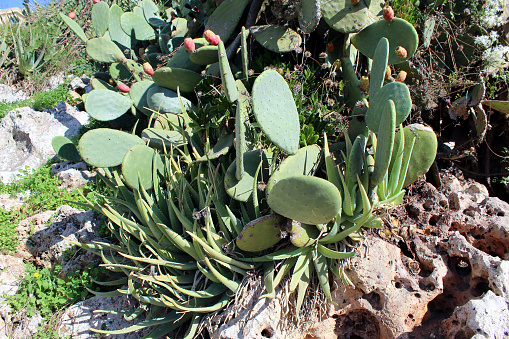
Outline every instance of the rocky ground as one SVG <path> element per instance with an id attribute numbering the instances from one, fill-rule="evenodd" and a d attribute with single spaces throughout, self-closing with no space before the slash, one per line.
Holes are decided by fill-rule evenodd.
<path id="1" fill-rule="evenodd" d="M 334 281 L 333 304 L 325 303 L 321 294 L 311 295 L 301 319 L 295 319 L 285 286 L 280 290 L 276 298 L 257 300 L 262 290 L 258 279 L 248 278 L 235 303 L 224 312 L 209 317 L 207 327 L 213 338 L 367 338 L 509 338 L 509 204 L 495 197 L 490 197 L 486 188 L 477 182 L 463 179 L 460 174 L 441 173 L 442 186 L 438 188 L 423 180 L 412 185 L 403 205 L 390 211 L 384 221 L 384 227 L 378 230 L 370 230 L 357 246 L 358 255 L 349 262 L 347 273 L 355 287 L 346 286 L 339 280 Z M 55 262 L 61 262 L 65 272 L 77 270 L 90 263 L 99 263 L 98 258 L 80 250 L 71 258 L 63 257 L 63 251 L 72 246 L 62 236 L 82 242 L 96 241 L 100 217 L 91 212 L 61 205 L 56 211 L 47 211 L 33 216 L 17 225 L 20 244 L 17 254 L 0 256 L 0 292 L 14 294 L 24 271 L 23 261 L 46 267 Z M 0 175 L 4 176 L 16 173 L 26 165 L 37 167 L 53 156 L 50 139 L 55 135 L 72 136 L 86 120 L 87 114 L 62 102 L 56 109 L 37 112 L 25 107 L 9 113 L 0 124 Z M 132 325 L 121 317 L 91 312 L 98 309 L 124 310 L 136 306 L 134 301 L 124 297 L 111 298 L 95 297 L 62 310 L 57 322 L 61 334 L 77 338 L 92 338 L 88 327 L 117 329 Z M 29 318 L 21 313 L 14 314 L 5 303 L 0 310 L 0 338 L 27 338 L 41 322 L 40 314 Z M 94 179 L 85 164 L 55 164 L 53 171 L 63 181 L 61 189 L 71 189 Z M 24 199 L 20 198 L 0 197 L 0 206 L 18 209 Z M 137 333 L 119 338 L 138 338 L 143 335 Z"/>

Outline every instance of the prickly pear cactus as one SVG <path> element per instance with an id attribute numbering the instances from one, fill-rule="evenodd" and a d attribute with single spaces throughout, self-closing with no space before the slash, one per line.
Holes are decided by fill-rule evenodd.
<path id="1" fill-rule="evenodd" d="M 253 220 L 245 225 L 241 233 L 236 239 L 236 243 L 239 249 L 249 252 L 253 252 L 262 251 L 272 247 L 281 241 L 284 227 L 285 218 L 278 215 L 273 214 L 265 216 Z"/>
<path id="2" fill-rule="evenodd" d="M 335 1 L 321 0 L 320 4 L 322 15 L 328 25 L 337 31 L 343 33 L 354 33 L 360 31 L 375 21 L 377 16 L 381 15 L 384 2 L 378 0 L 366 1 L 362 0 L 355 4 L 348 0 Z"/>

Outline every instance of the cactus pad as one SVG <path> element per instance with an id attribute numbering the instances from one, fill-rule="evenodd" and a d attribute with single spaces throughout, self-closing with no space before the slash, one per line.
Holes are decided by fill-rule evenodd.
<path id="1" fill-rule="evenodd" d="M 159 9 L 157 5 L 151 0 L 144 0 L 138 4 L 143 8 L 143 13 L 144 17 L 148 23 L 152 26 L 157 27 L 162 27 L 166 26 L 166 21 L 162 20 L 159 14 Z"/>
<path id="2" fill-rule="evenodd" d="M 266 25 L 262 26 L 258 26 L 251 28 L 251 32 L 255 38 L 255 40 L 268 50 L 278 53 L 282 53 L 294 51 L 296 49 L 302 44 L 302 39 L 300 35 L 292 29 L 274 25 Z"/>
<path id="3" fill-rule="evenodd" d="M 149 105 L 147 101 L 148 90 L 153 87 L 158 87 L 153 81 L 147 80 L 137 82 L 132 85 L 129 93 L 130 97 L 133 102 L 135 107 L 143 113 L 148 116 L 152 116 L 152 112 L 149 109 Z"/>
<path id="4" fill-rule="evenodd" d="M 337 31 L 343 33 L 351 33 L 358 32 L 376 20 L 376 16 L 380 15 L 385 2 L 378 0 L 361 0 L 355 5 L 352 4 L 350 0 L 331 1 L 329 0 L 321 0 L 321 13 L 327 24 Z"/>
<path id="5" fill-rule="evenodd" d="M 253 111 L 257 121 L 265 134 L 269 137 L 270 140 L 287 153 L 293 154 L 297 152 L 299 144 L 300 128 L 299 117 L 292 93 L 283 77 L 275 70 L 266 70 L 255 80 L 252 91 L 252 97 Z"/>
<path id="6" fill-rule="evenodd" d="M 194 89 L 202 79 L 201 75 L 192 71 L 186 69 L 176 68 L 164 67 L 155 71 L 152 77 L 154 82 L 159 86 L 167 88 L 176 91 L 178 86 L 182 92 L 190 92 L 194 91 Z"/>
<path id="7" fill-rule="evenodd" d="M 148 128 L 143 130 L 141 135 L 143 140 L 148 142 L 149 146 L 162 150 L 165 148 L 168 150 L 172 147 L 180 146 L 185 144 L 184 139 L 180 131 L 170 130 L 164 130 L 156 128 Z"/>
<path id="8" fill-rule="evenodd" d="M 315 225 L 309 225 L 301 223 L 296 221 L 292 221 L 290 232 L 290 240 L 293 245 L 297 247 L 301 247 L 308 246 L 315 239 L 317 239 L 320 233 Z"/>
<path id="9" fill-rule="evenodd" d="M 85 108 L 88 114 L 95 119 L 101 121 L 111 121 L 121 116 L 126 113 L 128 109 L 130 109 L 133 103 L 130 98 L 123 95 L 117 92 L 113 92 L 105 89 L 98 89 L 90 92 L 85 105 Z"/>
<path id="10" fill-rule="evenodd" d="M 405 84 L 397 82 L 393 82 L 384 86 L 376 92 L 376 94 L 369 100 L 369 108 L 366 114 L 366 123 L 371 131 L 378 132 L 381 118 L 385 105 L 388 100 L 392 100 L 394 102 L 396 110 L 396 125 L 401 124 L 409 115 L 412 107 L 412 103 L 409 90 Z"/>
<path id="11" fill-rule="evenodd" d="M 52 140 L 52 146 L 55 152 L 60 158 L 68 160 L 72 162 L 78 162 L 82 160 L 80 155 L 75 145 L 69 139 L 64 136 L 55 136 Z"/>
<path id="12" fill-rule="evenodd" d="M 70 18 L 66 15 L 62 13 L 59 13 L 59 14 L 61 18 L 67 25 L 82 41 L 86 43 L 88 40 L 88 38 L 81 27 L 77 22 Z"/>
<path id="13" fill-rule="evenodd" d="M 107 38 L 94 38 L 86 42 L 86 51 L 89 57 L 99 62 L 110 63 L 118 62 L 120 57 L 124 56 L 123 52 L 121 51 L 113 41 Z"/>
<path id="14" fill-rule="evenodd" d="M 224 182 L 226 191 L 233 199 L 241 201 L 247 201 L 252 194 L 255 178 L 254 177 L 260 163 L 262 161 L 262 166 L 258 178 L 255 179 L 265 181 L 269 178 L 269 163 L 266 154 L 261 150 L 250 151 L 243 154 L 244 170 L 244 174 L 241 180 L 237 180 L 236 175 L 236 159 L 231 163 L 225 175 Z"/>
<path id="15" fill-rule="evenodd" d="M 217 46 L 207 45 L 209 46 L 204 46 L 197 49 L 192 53 L 189 55 L 189 59 L 194 63 L 200 65 L 207 65 L 218 62 L 218 48 Z"/>
<path id="16" fill-rule="evenodd" d="M 234 77 L 228 60 L 227 55 L 223 41 L 219 41 L 218 50 L 218 54 L 220 74 L 221 75 L 222 85 L 228 100 L 231 103 L 235 102 L 239 96 L 236 82 Z"/>
<path id="17" fill-rule="evenodd" d="M 276 171 L 271 176 L 266 188 L 266 194 L 269 195 L 273 186 L 280 180 L 287 177 L 299 175 L 307 175 L 312 176 L 316 170 L 320 159 L 321 149 L 316 145 L 311 145 L 299 149 L 296 154 L 289 156 L 281 163 Z"/>
<path id="18" fill-rule="evenodd" d="M 179 68 L 186 69 L 197 72 L 203 68 L 201 66 L 191 61 L 190 58 L 191 53 L 181 46 L 173 55 L 166 65 L 167 67 L 174 68 Z M 203 37 L 198 39 L 194 39 L 195 47 L 197 49 L 204 46 L 209 45 Z"/>
<path id="19" fill-rule="evenodd" d="M 244 226 L 242 231 L 237 238 L 236 241 L 237 246 L 242 250 L 249 252 L 253 252 L 262 251 L 276 245 L 281 239 L 283 228 L 283 224 L 285 221 L 285 217 L 273 214 L 271 215 L 263 216 L 250 222 Z"/>
<path id="20" fill-rule="evenodd" d="M 300 175 L 300 176 L 287 177 L 277 182 L 273 187 L 267 199 L 269 206 L 277 213 L 294 220 L 307 224 L 314 225 L 327 223 L 336 217 L 341 209 L 341 195 L 336 186 L 328 181 L 317 177 Z"/>
<path id="21" fill-rule="evenodd" d="M 131 48 L 131 37 L 124 32 L 121 25 L 121 17 L 124 13 L 122 9 L 116 4 L 112 4 L 110 8 L 109 15 L 108 30 L 111 40 L 118 44 L 119 48 L 123 51 L 123 50 Z"/>
<path id="22" fill-rule="evenodd" d="M 225 0 L 219 5 L 209 17 L 205 26 L 205 30 L 210 30 L 220 37 L 224 42 L 228 41 L 240 20 L 249 0 Z"/>
<path id="23" fill-rule="evenodd" d="M 411 24 L 404 20 L 396 17 L 391 23 L 385 20 L 379 20 L 370 25 L 352 37 L 351 41 L 356 48 L 363 54 L 370 58 L 373 58 L 376 47 L 379 40 L 384 37 L 388 39 L 389 43 L 389 51 L 388 64 L 394 64 L 399 63 L 404 61 L 411 57 L 416 51 L 418 44 L 418 36 L 416 30 Z M 397 56 L 395 51 L 398 46 L 401 46 L 405 48 L 407 52 L 406 58 L 401 58 Z"/>
<path id="24" fill-rule="evenodd" d="M 432 128 L 419 124 L 412 124 L 404 127 L 404 139 L 405 147 L 404 152 L 404 157 L 406 157 L 409 151 L 410 142 L 415 136 L 415 144 L 411 156 L 409 165 L 403 187 L 406 187 L 423 175 L 428 171 L 435 159 L 437 151 L 437 138 Z M 398 145 L 395 144 L 394 148 L 397 149 Z"/>
<path id="25" fill-rule="evenodd" d="M 121 17 L 121 24 L 122 28 L 126 34 L 139 40 L 151 40 L 156 38 L 155 31 L 147 22 L 144 18 L 132 12 L 125 12 Z"/>
<path id="26" fill-rule="evenodd" d="M 177 93 L 176 93 L 169 89 L 155 85 L 150 87 L 147 91 L 147 101 L 149 108 L 153 110 L 162 114 L 167 113 L 172 113 L 177 114 L 181 112 L 180 102 Z M 181 96 L 182 102 L 185 108 L 189 110 L 192 106 L 192 103 L 187 99 Z"/>
<path id="27" fill-rule="evenodd" d="M 106 32 L 108 28 L 109 16 L 109 6 L 105 1 L 101 1 L 93 5 L 92 11 L 91 16 L 92 14 L 92 24 L 97 35 L 98 36 L 103 36 Z"/>
<path id="28" fill-rule="evenodd" d="M 125 155 L 129 149 L 135 145 L 143 145 L 144 141 L 137 136 L 117 130 L 102 128 L 87 131 L 81 138 L 78 145 L 79 152 L 84 161 L 93 166 L 98 167 L 113 167 L 121 164 Z"/>
<path id="29" fill-rule="evenodd" d="M 374 187 L 380 184 L 386 175 L 388 170 L 392 155 L 395 138 L 396 120 L 396 112 L 393 100 L 388 100 L 385 104 L 377 136 L 377 145 L 375 158 L 374 169 L 371 175 L 371 185 Z"/>
<path id="30" fill-rule="evenodd" d="M 298 20 L 300 29 L 304 32 L 308 34 L 314 31 L 318 25 L 321 18 L 320 0 L 300 0 L 298 6 Z"/>
<path id="31" fill-rule="evenodd" d="M 227 154 L 230 149 L 233 145 L 234 138 L 235 134 L 231 134 L 220 137 L 217 142 L 214 146 L 207 154 L 196 160 L 198 162 L 202 162 L 219 158 L 219 157 L 224 155 Z"/>
<path id="32" fill-rule="evenodd" d="M 156 166 L 160 173 L 164 172 L 164 166 L 160 155 L 153 149 L 144 145 L 135 145 L 127 151 L 122 162 L 122 168 L 121 168 L 125 183 L 133 189 L 140 189 L 140 182 L 144 189 L 150 189 L 153 185 L 153 158 L 156 157 Z"/>

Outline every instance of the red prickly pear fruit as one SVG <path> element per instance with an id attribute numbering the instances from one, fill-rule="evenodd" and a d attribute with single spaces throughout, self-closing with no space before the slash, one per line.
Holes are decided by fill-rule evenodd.
<path id="1" fill-rule="evenodd" d="M 327 48 L 328 52 L 332 53 L 334 50 L 334 46 L 332 42 L 330 42 L 327 44 Z"/>
<path id="2" fill-rule="evenodd" d="M 93 0 L 94 5 L 95 4 L 101 1 L 102 0 Z"/>
<path id="3" fill-rule="evenodd" d="M 112 79 L 110 78 L 108 82 L 109 82 L 109 83 L 112 87 L 116 87 L 117 86 L 116 82 Z"/>
<path id="4" fill-rule="evenodd" d="M 385 80 L 387 80 L 387 81 L 391 79 L 392 77 L 392 72 L 390 66 L 387 66 L 385 73 L 385 77 L 384 75 Z"/>
<path id="5" fill-rule="evenodd" d="M 76 13 L 74 12 L 69 12 L 68 15 L 69 18 L 74 19 L 76 18 Z"/>
<path id="6" fill-rule="evenodd" d="M 394 11 L 392 7 L 388 5 L 383 8 L 383 18 L 389 22 L 393 21 L 394 19 Z"/>
<path id="7" fill-rule="evenodd" d="M 353 5 L 357 5 L 360 1 L 361 0 L 350 0 Z"/>
<path id="8" fill-rule="evenodd" d="M 146 74 L 151 75 L 155 74 L 154 73 L 154 71 L 150 63 L 149 62 L 145 62 L 143 65 L 143 68 Z"/>
<path id="9" fill-rule="evenodd" d="M 369 78 L 366 76 L 362 76 L 360 80 L 360 87 L 361 91 L 366 92 L 369 87 Z"/>
<path id="10" fill-rule="evenodd" d="M 206 30 L 204 33 L 204 37 L 209 44 L 216 46 L 218 45 L 220 38 L 218 38 L 220 37 L 210 30 Z"/>
<path id="11" fill-rule="evenodd" d="M 171 12 L 171 16 L 172 20 L 173 20 L 177 18 L 177 14 L 176 16 L 175 12 Z"/>
<path id="12" fill-rule="evenodd" d="M 195 50 L 195 43 L 193 39 L 189 37 L 188 37 L 184 39 L 184 47 L 189 53 L 193 53 Z"/>
<path id="13" fill-rule="evenodd" d="M 120 91 L 124 93 L 128 93 L 130 89 L 128 85 L 121 83 L 123 82 L 118 82 L 117 86 L 119 90 Z"/>
<path id="14" fill-rule="evenodd" d="M 404 47 L 400 46 L 398 46 L 395 51 L 398 57 L 403 59 L 407 57 L 407 51 Z"/>
<path id="15" fill-rule="evenodd" d="M 397 82 L 404 82 L 406 78 L 407 74 L 407 72 L 402 70 L 402 71 L 399 72 L 395 80 Z"/>

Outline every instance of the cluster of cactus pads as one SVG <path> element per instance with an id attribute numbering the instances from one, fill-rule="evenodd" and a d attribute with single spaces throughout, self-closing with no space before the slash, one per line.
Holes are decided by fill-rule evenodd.
<path id="1" fill-rule="evenodd" d="M 280 52 L 291 51 L 301 44 L 301 36 L 289 28 L 274 26 L 255 26 L 239 31 L 241 71 L 228 61 L 236 54 L 237 44 L 234 33 L 248 0 L 225 0 L 209 17 L 201 31 L 212 32 L 219 39 L 192 37 L 185 18 L 176 17 L 174 9 L 167 9 L 168 19 L 163 19 L 152 0 L 144 0 L 126 14 L 117 6 L 99 2 L 93 6 L 92 21 L 97 37 L 91 38 L 68 16 L 61 16 L 86 44 L 88 56 L 97 61 L 109 63 L 109 73 L 97 75 L 92 82 L 94 90 L 84 98 L 86 111 L 97 120 L 110 121 L 130 112 L 149 121 L 139 135 L 109 128 L 91 130 L 81 137 L 77 149 L 62 137 L 54 140 L 54 147 L 61 156 L 76 161 L 82 159 L 97 169 L 109 192 L 102 204 L 90 201 L 88 205 L 109 218 L 109 228 L 119 243 L 75 244 L 101 256 L 106 267 L 126 276 L 106 285 L 119 284 L 115 292 L 93 292 L 107 296 L 130 294 L 140 301 L 139 309 L 124 316 L 132 318 L 146 311 L 146 320 L 126 329 L 115 331 L 93 330 L 100 333 L 123 334 L 148 326 L 156 326 L 146 338 L 157 338 L 189 323 L 185 338 L 193 338 L 204 315 L 224 308 L 238 289 L 249 270 L 263 269 L 266 292 L 262 297 L 273 298 L 279 285 L 288 274 L 290 291 L 296 291 L 296 313 L 301 308 L 310 280 L 315 273 L 326 297 L 330 300 L 329 272 L 349 283 L 343 269 L 345 259 L 355 255 L 351 245 L 362 236 L 362 227 L 372 228 L 381 227 L 383 214 L 389 207 L 402 203 L 405 188 L 429 169 L 436 154 L 437 140 L 432 130 L 422 125 L 402 126 L 412 106 L 409 90 L 404 83 L 386 80 L 387 66 L 410 58 L 417 47 L 417 36 L 412 26 L 399 18 L 379 19 L 383 11 L 380 3 L 325 1 L 300 0 L 299 21 L 302 31 L 309 33 L 315 29 L 322 15 L 327 23 L 342 34 L 327 51 L 331 59 L 339 59 L 353 118 L 348 129 L 331 149 L 325 134 L 323 149 L 317 144 L 299 148 L 300 127 L 298 111 L 292 93 L 283 77 L 275 70 L 266 70 L 251 84 L 248 72 L 247 35 L 252 34 L 255 40 L 270 50 Z M 194 91 L 208 74 L 220 77 L 222 90 L 230 108 L 225 114 L 212 114 L 213 107 L 196 105 L 180 94 Z M 361 90 L 359 80 L 352 66 L 357 50 L 371 59 L 368 96 Z M 261 131 L 273 145 L 267 149 L 261 148 L 253 134 Z M 221 121 L 234 118 L 234 129 L 218 127 Z M 403 57 L 396 49 L 405 49 Z"/>

